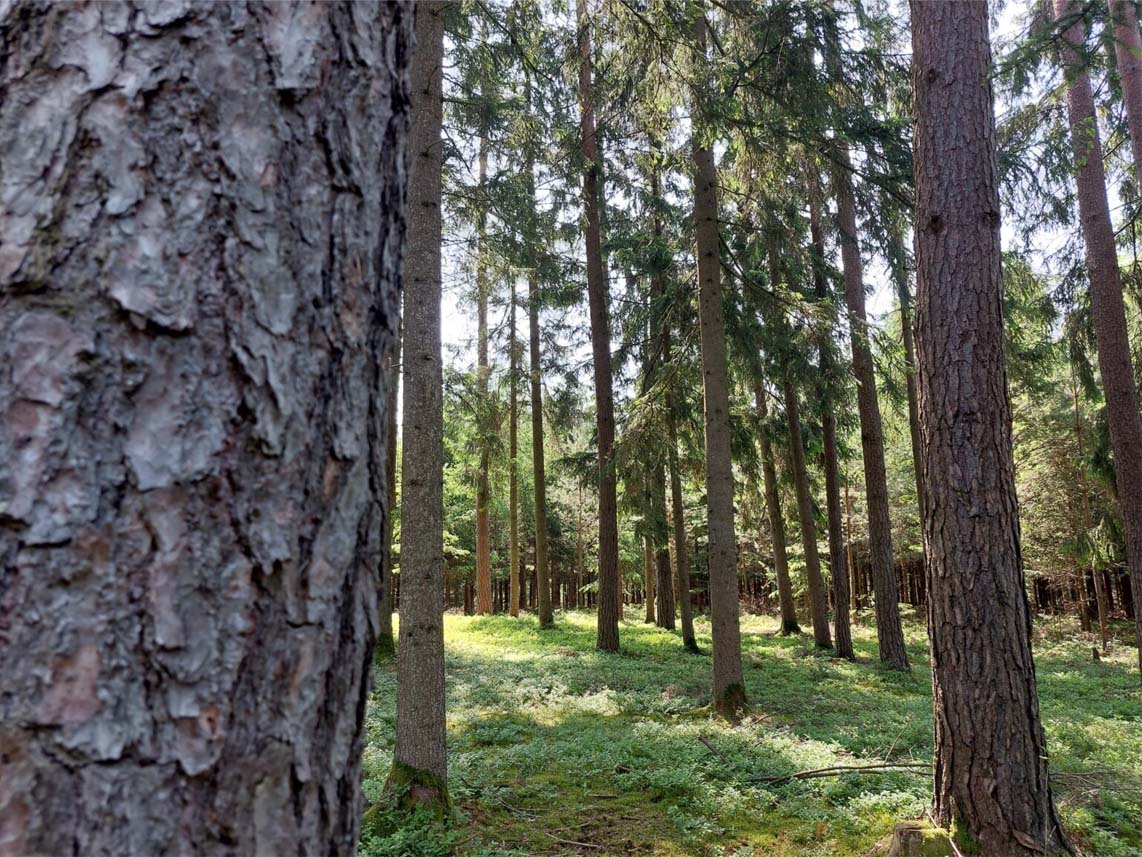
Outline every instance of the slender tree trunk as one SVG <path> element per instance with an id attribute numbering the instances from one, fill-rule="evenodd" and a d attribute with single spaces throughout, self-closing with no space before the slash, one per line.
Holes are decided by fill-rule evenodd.
<path id="1" fill-rule="evenodd" d="M 683 496 L 678 451 L 675 410 L 676 405 L 672 394 L 668 394 L 667 409 L 667 465 L 670 483 L 676 592 L 684 648 L 697 654 L 698 650 L 693 623 L 693 609 L 691 597 L 691 586 L 687 551 Z M 668 362 L 671 349 L 669 325 L 665 325 L 664 344 L 664 362 Z"/>
<path id="2" fill-rule="evenodd" d="M 510 561 L 509 584 L 509 611 L 511 616 L 518 617 L 520 609 L 520 587 L 519 514 L 518 477 L 518 440 L 519 404 L 518 400 L 519 358 L 519 344 L 517 340 L 516 312 L 517 306 L 515 277 L 512 277 L 510 289 L 509 330 L 510 367 L 509 372 L 509 548 Z"/>
<path id="3" fill-rule="evenodd" d="M 926 496 L 924 524 L 929 573 L 928 617 L 932 655 L 935 755 L 933 818 L 940 824 L 964 831 L 982 854 L 1041 855 L 1066 845 L 1052 802 L 1031 647 L 1031 618 L 1022 567 L 1003 335 L 999 197 L 994 118 L 989 73 L 988 8 L 984 2 L 934 3 L 912 0 L 915 139 L 917 290 L 917 335 Z"/>
<path id="4" fill-rule="evenodd" d="M 881 414 L 876 390 L 874 368 L 869 340 L 862 265 L 857 227 L 851 160 L 847 144 L 839 139 L 834 143 L 834 190 L 837 204 L 846 304 L 848 308 L 853 370 L 857 383 L 858 402 L 869 525 L 870 566 L 874 589 L 880 660 L 899 670 L 910 670 L 899 613 L 899 593 L 893 558 L 890 516 Z M 839 51 L 834 28 L 830 26 L 826 56 L 830 74 L 836 81 L 840 79 Z"/>
<path id="5" fill-rule="evenodd" d="M 583 180 L 587 281 L 591 323 L 599 464 L 599 593 L 597 623 L 597 648 L 604 651 L 617 651 L 619 647 L 618 621 L 621 614 L 621 582 L 618 564 L 617 490 L 613 458 L 615 428 L 607 284 L 603 266 L 598 188 L 599 158 L 595 124 L 592 75 L 592 51 L 586 0 L 576 0 L 580 62 L 578 84 L 581 107 L 581 145 L 585 168 Z"/>
<path id="6" fill-rule="evenodd" d="M 655 530 L 657 534 L 655 541 L 655 565 L 656 581 L 654 590 L 656 601 L 656 624 L 665 629 L 672 630 L 676 628 L 674 587 L 672 579 L 669 546 L 669 529 L 667 523 L 665 493 L 666 489 L 664 468 L 660 463 L 655 469 L 652 479 L 652 498 Z"/>
<path id="7" fill-rule="evenodd" d="M 389 385 L 386 409 L 386 456 L 385 469 L 387 509 L 396 510 L 397 494 L 398 402 L 401 367 L 401 352 L 402 324 L 398 317 L 397 332 L 391 357 L 387 358 L 386 377 Z M 379 603 L 378 635 L 375 655 L 380 659 L 392 658 L 396 650 L 393 632 L 394 588 L 394 575 L 395 557 L 393 548 L 394 528 L 394 515 L 390 514 L 385 517 L 382 535 L 381 576 L 378 599 Z"/>
<path id="8" fill-rule="evenodd" d="M 655 562 L 655 551 L 652 541 L 649 536 L 644 539 L 644 567 L 645 589 L 644 593 L 645 623 L 655 624 L 655 603 L 654 599 L 656 567 Z"/>
<path id="9" fill-rule="evenodd" d="M 823 339 L 819 349 L 819 363 L 822 379 L 817 389 L 822 405 L 823 450 L 821 463 L 825 478 L 830 568 L 832 578 L 834 609 L 835 649 L 838 657 L 854 659 L 849 613 L 850 593 L 842 521 L 835 409 L 838 397 L 832 388 L 839 382 L 837 367 L 830 343 Z M 820 196 L 817 169 L 813 166 L 809 184 L 810 234 L 813 253 L 813 274 L 815 294 L 818 301 L 824 302 L 829 296 L 825 274 L 825 238 L 820 216 Z"/>
<path id="10" fill-rule="evenodd" d="M 787 425 L 790 437 L 792 468 L 797 498 L 803 549 L 805 554 L 810 606 L 816 646 L 829 649 L 832 645 L 828 621 L 827 593 L 821 572 L 812 500 L 801 430 L 798 398 L 790 373 L 786 369 L 783 385 Z"/>
<path id="11" fill-rule="evenodd" d="M 1113 24 L 1113 33 L 1118 71 L 1122 87 L 1123 99 L 1130 136 L 1136 175 L 1142 176 L 1142 37 L 1133 0 L 1108 0 Z"/>
<path id="12" fill-rule="evenodd" d="M 1101 148 L 1089 75 L 1084 69 L 1081 52 L 1087 31 L 1077 4 L 1069 0 L 1055 0 L 1055 15 L 1060 21 L 1074 19 L 1063 35 L 1062 59 L 1068 81 L 1067 104 L 1077 171 L 1076 177 L 1081 223 L 1085 246 L 1100 372 L 1104 391 L 1113 452 L 1117 491 L 1125 531 L 1126 555 L 1135 604 L 1142 602 L 1142 421 L 1132 365 L 1121 280 L 1107 198 Z M 1136 613 L 1136 633 L 1139 644 L 1139 665 L 1142 672 L 1142 611 Z"/>
<path id="13" fill-rule="evenodd" d="M 921 452 L 921 439 L 918 400 L 918 388 L 912 312 L 912 296 L 909 288 L 903 240 L 899 227 L 894 227 L 890 238 L 899 261 L 894 267 L 893 274 L 896 281 L 897 296 L 900 306 L 902 338 L 905 355 L 910 438 L 919 513 L 922 519 L 925 493 Z"/>
<path id="14" fill-rule="evenodd" d="M 893 558 L 887 479 L 884 457 L 883 432 L 867 325 L 862 265 L 858 241 L 850 162 L 847 146 L 838 143 L 837 150 L 838 169 L 834 172 L 846 296 L 849 318 L 853 368 L 857 383 L 858 401 L 869 524 L 870 563 L 875 597 L 879 651 L 881 660 L 900 670 L 910 670 L 899 613 L 899 593 Z"/>
<path id="15" fill-rule="evenodd" d="M 530 373 L 532 440 L 535 506 L 536 568 L 538 611 L 540 628 L 553 625 L 553 618 L 547 546 L 547 524 L 544 437 L 542 399 L 539 309 L 540 302 L 538 272 L 533 269 L 529 274 Z"/>
<path id="16" fill-rule="evenodd" d="M 444 590 L 443 523 L 443 427 L 441 339 L 441 237 L 443 13 L 446 3 L 423 2 L 416 7 L 416 45 L 412 68 L 413 91 L 409 194 L 409 252 L 405 268 L 405 344 L 402 449 L 402 599 L 399 638 L 396 740 L 390 785 L 407 789 L 412 802 L 447 803 L 442 602 Z"/>
<path id="17" fill-rule="evenodd" d="M 480 456 L 477 476 L 476 523 L 476 613 L 489 614 L 492 609 L 488 472 L 490 465 L 490 439 L 486 436 L 487 428 L 484 424 L 484 415 L 488 400 L 490 371 L 488 355 L 488 329 L 487 316 L 489 291 L 487 267 L 484 256 L 486 239 L 486 214 L 481 211 L 478 224 L 477 265 L 477 320 L 478 336 L 477 377 L 480 405 L 479 423 L 480 441 Z M 478 180 L 482 189 L 486 179 L 487 162 L 486 143 L 481 138 L 478 162 Z"/>
<path id="18" fill-rule="evenodd" d="M 717 179 L 713 153 L 697 130 L 692 141 L 695 172 L 694 203 L 695 238 L 698 267 L 699 316 L 704 388 L 709 570 L 713 648 L 713 705 L 725 717 L 735 718 L 746 703 L 742 668 L 736 567 L 737 551 L 734 523 L 734 484 L 730 445 L 728 369 L 720 276 L 720 247 L 718 217 Z M 697 61 L 704 65 L 706 50 L 706 21 L 700 10 L 693 27 Z M 695 115 L 701 111 L 701 93 L 695 92 Z"/>
<path id="19" fill-rule="evenodd" d="M 801 630 L 797 618 L 788 566 L 784 517 L 781 507 L 773 452 L 766 423 L 768 417 L 765 393 L 760 383 L 755 383 L 754 388 L 758 425 L 758 432 L 761 454 L 765 497 L 774 557 L 774 572 L 777 583 L 782 635 L 799 634 Z"/>
<path id="20" fill-rule="evenodd" d="M 31 3 L 5 9 L 0 34 L 0 138 L 4 139 L 0 264 L 0 409 L 6 420 L 0 435 L 0 602 L 0 850 L 6 854 L 351 854 L 359 831 L 362 730 L 377 616 L 378 560 L 386 516 L 386 356 L 395 341 L 403 238 L 412 4 L 253 8 L 240 21 L 222 4 L 157 7 Z"/>
<path id="21" fill-rule="evenodd" d="M 580 606 L 580 600 L 584 582 L 584 565 L 583 510 L 583 490 L 581 484 L 578 491 L 577 526 L 577 559 L 576 563 L 577 577 L 576 606 Z"/>

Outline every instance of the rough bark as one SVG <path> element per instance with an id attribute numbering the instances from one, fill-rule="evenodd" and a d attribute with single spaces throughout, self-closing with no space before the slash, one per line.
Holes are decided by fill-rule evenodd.
<path id="1" fill-rule="evenodd" d="M 798 397 L 790 373 L 786 370 L 783 385 L 786 418 L 790 439 L 790 451 L 805 561 L 815 645 L 821 648 L 830 648 L 832 643 L 828 621 L 827 593 L 821 571 L 812 498 L 802 436 Z"/>
<path id="2" fill-rule="evenodd" d="M 851 163 L 846 145 L 838 143 L 836 154 L 839 165 L 835 172 L 835 190 L 838 206 L 838 224 L 840 232 L 846 303 L 848 309 L 853 369 L 856 380 L 869 525 L 870 561 L 874 590 L 880 660 L 900 670 L 910 669 L 905 646 L 898 605 L 899 593 L 893 559 L 890 516 L 881 414 L 875 384 L 874 368 L 868 333 L 862 263 L 860 256 L 851 173 Z"/>
<path id="3" fill-rule="evenodd" d="M 537 606 L 540 627 L 550 627 L 553 623 L 550 570 L 548 563 L 546 486 L 542 397 L 539 310 L 540 301 L 538 272 L 533 269 L 529 275 L 530 382 L 534 495 L 535 501 L 535 568 L 537 579 Z"/>
<path id="4" fill-rule="evenodd" d="M 396 483 L 397 479 L 398 416 L 399 379 L 401 370 L 401 350 L 402 328 L 399 316 L 399 298 L 397 331 L 391 355 L 386 357 L 385 373 L 388 385 L 388 398 L 386 406 L 386 457 L 385 468 L 387 508 L 394 511 L 397 507 Z M 382 534 L 381 575 L 378 595 L 379 609 L 379 622 L 375 655 L 383 659 L 394 656 L 396 648 L 393 634 L 394 580 L 395 553 L 393 549 L 394 525 L 394 514 L 385 516 Z"/>
<path id="5" fill-rule="evenodd" d="M 490 369 L 488 353 L 488 324 L 487 320 L 489 289 L 489 281 L 484 252 L 486 237 L 486 214 L 481 211 L 477 228 L 477 379 L 481 413 L 480 426 L 480 455 L 477 473 L 476 510 L 476 613 L 489 615 L 492 610 L 492 591 L 490 547 L 489 493 L 490 442 L 486 436 L 482 416 L 488 400 Z M 481 188 L 486 180 L 487 157 L 485 140 L 481 140 L 478 162 L 478 180 Z"/>
<path id="6" fill-rule="evenodd" d="M 350 854 L 359 829 L 362 729 L 377 616 L 378 560 L 385 516 L 386 383 L 382 363 L 394 340 L 403 239 L 411 5 L 88 4 L 24 3 L 0 10 L 0 289 L 0 415 L 0 725 L 0 852 L 8 854 Z"/>
<path id="7" fill-rule="evenodd" d="M 1136 175 L 1142 176 L 1142 37 L 1133 0 L 1109 0 L 1109 7 L 1113 23 L 1113 33 L 1117 65 L 1131 142 Z"/>
<path id="8" fill-rule="evenodd" d="M 737 581 L 737 548 L 734 524 L 734 482 L 730 445 L 728 369 L 720 274 L 720 245 L 718 219 L 717 177 L 712 148 L 702 137 L 701 122 L 696 122 L 692 145 L 694 168 L 694 211 L 700 333 L 703 372 L 706 468 L 708 559 L 713 647 L 713 706 L 724 717 L 735 718 L 746 703 L 742 669 Z M 706 21 L 700 12 L 693 25 L 697 61 L 704 64 L 706 48 Z M 700 111 L 700 92 L 695 92 L 696 114 Z"/>
<path id="9" fill-rule="evenodd" d="M 774 573 L 777 583 L 782 635 L 799 634 L 801 630 L 797 618 L 788 565 L 784 516 L 781 508 L 773 450 L 766 424 L 768 410 L 764 391 L 760 383 L 756 383 L 754 389 L 765 498 L 774 558 Z"/>
<path id="10" fill-rule="evenodd" d="M 929 582 L 928 613 L 932 655 L 935 753 L 933 818 L 941 825 L 959 831 L 980 853 L 1030 856 L 1052 852 L 1065 844 L 1053 806 L 1031 649 L 1031 616 L 1023 577 L 1003 334 L 999 194 L 986 3 L 932 3 L 915 1 L 911 3 L 915 124 L 918 384 L 927 495 L 924 520 Z"/>
<path id="11" fill-rule="evenodd" d="M 518 471 L 518 440 L 519 404 L 518 400 L 519 356 L 519 344 L 517 340 L 516 313 L 516 284 L 513 276 L 510 288 L 509 329 L 510 366 L 509 371 L 509 549 L 510 561 L 509 582 L 510 590 L 509 611 L 511 616 L 519 616 L 521 583 L 520 578 Z"/>
<path id="12" fill-rule="evenodd" d="M 445 2 L 421 2 L 416 5 L 416 44 L 412 66 L 413 91 L 409 167 L 409 251 L 405 268 L 402 454 L 402 578 L 398 657 L 396 734 L 391 785 L 407 790 L 410 801 L 429 804 L 447 802 L 445 725 L 443 619 L 444 562 L 443 547 L 443 409 L 441 342 L 441 224 L 443 15 Z"/>
<path id="13" fill-rule="evenodd" d="M 599 193 L 599 158 L 594 111 L 592 50 L 586 0 L 576 0 L 579 54 L 578 92 L 581 105 L 581 147 L 584 164 L 583 196 L 586 225 L 585 233 L 587 286 L 589 300 L 596 408 L 596 421 L 598 452 L 599 588 L 597 619 L 597 648 L 604 651 L 617 651 L 619 647 L 618 621 L 621 611 L 621 583 L 618 564 L 617 488 L 613 458 L 615 429 L 607 283 L 603 266 Z"/>
<path id="14" fill-rule="evenodd" d="M 823 448 L 821 465 L 825 475 L 826 502 L 828 529 L 829 557 L 834 597 L 834 632 L 835 650 L 838 657 L 854 659 L 849 613 L 850 592 L 844 541 L 841 505 L 835 409 L 837 399 L 832 386 L 838 382 L 837 365 L 829 343 L 823 340 L 819 349 L 819 365 L 821 376 L 818 391 L 822 409 Z M 813 166 L 809 183 L 810 236 L 813 255 L 813 273 L 815 297 L 819 302 L 828 299 L 828 289 L 825 274 L 825 238 L 820 216 L 820 194 L 816 167 Z"/>
<path id="15" fill-rule="evenodd" d="M 1118 498 L 1124 525 L 1127 562 L 1135 604 L 1142 603 L 1142 420 L 1131 358 L 1121 280 L 1106 191 L 1105 176 L 1090 79 L 1083 65 L 1081 50 L 1087 32 L 1078 4 L 1063 0 L 1055 0 L 1055 14 L 1059 20 L 1074 20 L 1064 33 L 1061 56 L 1067 75 L 1067 103 L 1075 161 L 1080 219 L 1084 239 L 1100 371 L 1111 438 Z M 1139 644 L 1139 666 L 1142 673 L 1142 611 L 1136 611 L 1136 633 Z"/>

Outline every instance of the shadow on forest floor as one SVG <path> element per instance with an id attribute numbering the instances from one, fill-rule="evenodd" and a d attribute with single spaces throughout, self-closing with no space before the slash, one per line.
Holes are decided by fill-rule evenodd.
<path id="1" fill-rule="evenodd" d="M 912 622 L 906 630 L 914 672 L 900 675 L 876 662 L 875 628 L 866 622 L 853 628 L 857 654 L 870 662 L 856 665 L 813 650 L 811 636 L 779 637 L 769 617 L 743 616 L 742 641 L 750 714 L 735 727 L 709 715 L 709 622 L 697 622 L 702 656 L 682 651 L 679 636 L 632 620 L 622 623 L 620 654 L 596 653 L 593 614 L 557 613 L 557 628 L 540 632 L 533 618 L 447 616 L 445 623 L 450 787 L 457 811 L 447 827 L 428 819 L 405 819 L 385 836 L 365 832 L 360 852 L 368 857 L 448 855 L 736 855 L 861 855 L 890 832 L 895 820 L 920 814 L 929 801 L 930 779 L 923 769 L 759 785 L 750 779 L 836 764 L 931 760 L 930 678 L 923 626 Z M 1089 641 L 1056 628 L 1038 635 L 1035 652 L 1042 706 L 1062 816 L 1084 854 L 1112 857 L 1139 854 L 1142 839 L 1142 691 L 1131 669 L 1137 651 L 1119 644 L 1101 663 L 1091 663 Z M 381 664 L 367 717 L 364 771 L 366 798 L 376 802 L 391 761 L 395 711 L 395 673 Z"/>

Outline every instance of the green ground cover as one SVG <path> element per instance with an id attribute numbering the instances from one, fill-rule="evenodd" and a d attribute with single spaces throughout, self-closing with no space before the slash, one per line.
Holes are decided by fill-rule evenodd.
<path id="1" fill-rule="evenodd" d="M 880 667 L 875 658 L 875 628 L 865 623 L 853 629 L 859 664 L 844 662 L 813 650 L 810 637 L 782 638 L 770 617 L 743 616 L 743 653 L 751 713 L 737 726 L 718 721 L 709 711 L 709 624 L 698 621 L 701 656 L 682 651 L 679 636 L 632 620 L 621 625 L 623 651 L 614 656 L 594 652 L 594 615 L 561 612 L 556 629 L 540 633 L 533 618 L 447 616 L 445 621 L 451 816 L 443 820 L 400 812 L 381 797 L 391 760 L 395 721 L 395 667 L 380 662 L 367 719 L 363 774 L 367 808 L 360 852 L 368 857 L 430 857 L 434 855 L 624 855 L 772 857 L 873 854 L 898 819 L 919 816 L 929 801 L 929 772 L 915 769 L 765 784 L 756 780 L 824 766 L 931 761 L 930 677 L 923 625 L 911 620 L 906 629 L 914 673 L 905 676 Z M 1118 643 L 1101 662 L 1092 662 L 1090 644 L 1066 624 L 1055 622 L 1036 627 L 1035 654 L 1056 794 L 1064 822 L 1082 854 L 1110 857 L 1142 856 L 1142 692 L 1135 672 L 1136 650 Z"/>

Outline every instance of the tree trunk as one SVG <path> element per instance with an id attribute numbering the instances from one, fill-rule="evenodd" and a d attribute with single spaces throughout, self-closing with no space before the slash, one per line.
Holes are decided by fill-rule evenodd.
<path id="1" fill-rule="evenodd" d="M 924 524 L 929 573 L 928 608 L 933 674 L 935 768 L 933 818 L 942 826 L 964 830 L 982 854 L 1041 855 L 1066 844 L 1052 802 L 1031 648 L 1031 618 L 1022 569 L 1003 334 L 999 195 L 990 70 L 986 3 L 932 3 L 914 0 L 912 10 L 916 196 L 917 330 L 925 495 Z"/>
<path id="2" fill-rule="evenodd" d="M 1087 31 L 1078 5 L 1066 0 L 1055 0 L 1055 17 L 1075 21 L 1065 30 L 1061 54 L 1068 81 L 1067 104 L 1077 171 L 1076 177 L 1081 225 L 1084 238 L 1100 373 L 1105 395 L 1119 503 L 1124 525 L 1127 561 L 1135 603 L 1142 601 L 1142 420 L 1132 366 L 1120 272 L 1108 204 L 1100 143 L 1089 76 L 1084 68 L 1081 53 Z M 1142 672 L 1142 610 L 1136 617 L 1136 633 L 1139 646 L 1139 665 Z"/>
<path id="3" fill-rule="evenodd" d="M 397 500 L 396 490 L 397 474 L 398 423 L 398 401 L 401 367 L 402 325 L 398 315 L 397 330 L 392 355 L 386 358 L 386 377 L 388 385 L 388 397 L 386 405 L 386 460 L 385 464 L 386 508 L 395 511 Z M 394 580 L 395 553 L 393 549 L 394 527 L 394 515 L 390 514 L 385 516 L 382 534 L 381 579 L 378 596 L 379 606 L 378 634 L 375 655 L 381 659 L 389 659 L 395 654 L 396 648 L 393 634 Z M 399 313 L 399 296 L 397 305 Z"/>
<path id="4" fill-rule="evenodd" d="M 797 498 L 803 549 L 805 555 L 810 607 L 814 631 L 815 646 L 822 648 L 830 648 L 832 644 L 828 621 L 827 595 L 820 565 L 812 500 L 801 430 L 798 398 L 790 373 L 786 369 L 783 385 L 787 426 L 789 431 L 792 467 Z"/>
<path id="5" fill-rule="evenodd" d="M 540 628 L 553 626 L 553 619 L 547 546 L 547 525 L 544 438 L 542 399 L 539 309 L 539 287 L 538 272 L 533 269 L 529 274 L 530 375 L 532 438 L 535 507 L 536 569 L 538 593 L 538 613 Z"/>
<path id="6" fill-rule="evenodd" d="M 780 503 L 774 457 L 767 427 L 767 407 L 765 393 L 760 383 L 755 383 L 754 388 L 758 425 L 758 434 L 761 453 L 765 497 L 774 557 L 774 572 L 777 583 L 782 635 L 799 634 L 801 630 L 797 618 L 788 566 L 784 518 Z"/>
<path id="7" fill-rule="evenodd" d="M 903 239 L 899 228 L 894 226 L 890 238 L 899 261 L 894 267 L 893 275 L 896 280 L 897 295 L 900 306 L 902 338 L 905 355 L 905 364 L 909 418 L 910 439 L 919 514 L 922 518 L 925 501 L 918 398 L 916 359 L 912 313 L 912 296 L 909 288 Z"/>
<path id="8" fill-rule="evenodd" d="M 1122 88 L 1123 99 L 1130 136 L 1136 175 L 1142 177 L 1142 38 L 1133 0 L 1109 0 L 1109 7 L 1113 23 L 1113 34 L 1117 65 Z"/>
<path id="9" fill-rule="evenodd" d="M 518 437 L 519 407 L 518 396 L 519 364 L 519 344 L 517 340 L 516 311 L 517 307 L 516 282 L 512 276 L 510 288 L 509 331 L 510 366 L 509 371 L 509 544 L 510 565 L 509 580 L 510 591 L 509 602 L 509 614 L 514 617 L 519 616 L 521 583 L 520 576 L 519 527 L 518 461 Z"/>
<path id="10" fill-rule="evenodd" d="M 378 563 L 385 517 L 386 379 L 383 366 L 396 332 L 403 237 L 411 4 L 234 7 L 210 4 L 145 7 L 29 3 L 5 10 L 0 36 L 0 136 L 5 141 L 0 229 L 0 411 L 6 415 L 0 438 L 0 616 L 0 850 L 7 854 L 352 854 L 359 827 L 362 730 L 377 617 Z"/>
<path id="11" fill-rule="evenodd" d="M 676 592 L 684 647 L 691 652 L 698 653 L 698 649 L 693 623 L 693 611 L 687 551 L 683 496 L 681 482 L 675 414 L 675 404 L 672 394 L 668 394 L 667 409 L 667 464 L 670 482 Z M 668 361 L 671 348 L 669 328 L 667 324 L 664 342 L 664 352 Z"/>
<path id="12" fill-rule="evenodd" d="M 597 436 L 599 463 L 598 481 L 599 547 L 599 594 L 597 620 L 597 648 L 604 651 L 617 651 L 619 647 L 618 620 L 621 612 L 620 581 L 618 562 L 617 490 L 613 458 L 615 427 L 607 283 L 603 266 L 598 188 L 599 160 L 594 113 L 592 72 L 592 48 L 585 0 L 576 0 L 580 60 L 578 84 L 581 107 L 581 148 L 585 167 L 583 179 L 587 284 L 589 297 L 596 405 Z"/>
<path id="13" fill-rule="evenodd" d="M 835 409 L 837 398 L 832 387 L 839 382 L 836 363 L 829 343 L 823 340 L 819 350 L 819 363 L 822 379 L 818 387 L 818 395 L 822 404 L 823 449 L 821 462 L 825 477 L 830 569 L 832 578 L 834 609 L 835 647 L 837 657 L 854 659 L 849 613 L 850 592 L 845 550 L 841 507 Z M 809 184 L 810 235 L 813 252 L 813 274 L 815 294 L 818 301 L 824 301 L 829 297 L 825 273 L 825 238 L 820 216 L 820 196 L 817 169 L 814 164 Z"/>
<path id="14" fill-rule="evenodd" d="M 443 548 L 443 388 L 441 350 L 441 251 L 443 18 L 446 2 L 421 2 L 417 7 L 412 74 L 413 88 L 409 194 L 409 251 L 405 267 L 405 344 L 402 449 L 402 598 L 398 656 L 396 737 L 390 787 L 408 790 L 408 799 L 415 803 L 448 803 L 446 779 L 443 620 L 444 563 Z"/>
<path id="15" fill-rule="evenodd" d="M 488 356 L 488 277 L 484 254 L 486 238 L 486 214 L 481 211 L 478 221 L 476 276 L 477 284 L 477 378 L 479 394 L 479 408 L 477 418 L 480 452 L 477 476 L 476 523 L 476 612 L 482 615 L 488 614 L 492 611 L 491 592 L 489 497 L 488 475 L 490 464 L 489 438 L 484 420 L 488 398 L 490 368 Z M 478 180 L 482 189 L 486 179 L 487 162 L 486 143 L 481 139 L 478 160 Z"/>
<path id="16" fill-rule="evenodd" d="M 846 297 L 849 319 L 853 369 L 857 381 L 858 403 L 869 523 L 870 561 L 875 597 L 879 651 L 881 660 L 900 670 L 910 670 L 905 646 L 898 605 L 899 595 L 892 550 L 891 529 L 881 416 L 875 383 L 874 369 L 867 327 L 862 265 L 858 241 L 850 162 L 847 146 L 838 142 L 836 152 L 839 166 L 834 173 Z"/>
<path id="17" fill-rule="evenodd" d="M 654 624 L 656 620 L 654 595 L 655 591 L 655 578 L 656 574 L 655 551 L 652 542 L 648 535 L 644 540 L 644 567 L 645 589 L 644 595 L 645 617 L 644 622 Z"/>
<path id="18" fill-rule="evenodd" d="M 583 490 L 581 484 L 578 491 L 577 526 L 577 551 L 576 566 L 577 578 L 576 607 L 580 606 L 580 601 L 584 580 L 584 550 L 583 527 Z"/>
<path id="19" fill-rule="evenodd" d="M 746 703 L 742 669 L 736 565 L 737 551 L 734 523 L 734 484 L 730 445 L 728 372 L 720 274 L 720 250 L 716 169 L 712 151 L 696 129 L 692 142 L 695 171 L 694 204 L 695 237 L 698 266 L 699 319 L 704 387 L 709 571 L 713 649 L 713 705 L 724 717 L 735 718 Z M 706 22 L 700 9 L 693 27 L 697 62 L 704 66 L 706 57 Z M 701 94 L 696 90 L 694 116 L 701 112 Z"/>

